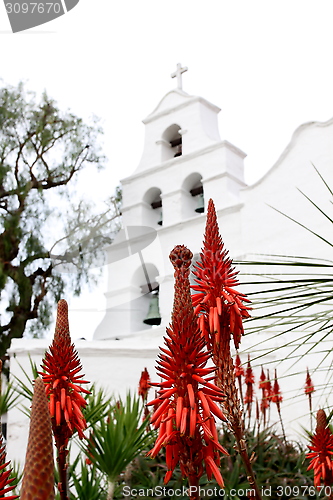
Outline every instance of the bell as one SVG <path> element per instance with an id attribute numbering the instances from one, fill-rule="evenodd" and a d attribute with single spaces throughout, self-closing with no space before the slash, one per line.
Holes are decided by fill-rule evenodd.
<path id="1" fill-rule="evenodd" d="M 161 318 L 159 310 L 159 299 L 158 294 L 154 293 L 156 294 L 152 294 L 149 306 L 148 314 L 147 315 L 143 322 L 144 323 L 148 325 L 160 325 L 161 323 Z"/>
<path id="2" fill-rule="evenodd" d="M 203 194 L 199 194 L 198 197 L 198 205 L 196 209 L 195 208 L 195 212 L 199 213 L 203 213 L 204 211 L 204 196 Z"/>
<path id="3" fill-rule="evenodd" d="M 160 216 L 160 217 L 157 223 L 158 225 L 162 226 L 163 224 L 163 214 L 161 211 Z"/>

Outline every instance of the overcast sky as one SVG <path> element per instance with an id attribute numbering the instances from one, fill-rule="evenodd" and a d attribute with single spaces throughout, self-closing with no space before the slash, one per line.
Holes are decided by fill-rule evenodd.
<path id="1" fill-rule="evenodd" d="M 22 33 L 12 34 L 3 2 L 0 6 L 0 50 L 1 76 L 5 83 L 15 84 L 20 80 L 26 81 L 29 89 L 39 92 L 44 90 L 64 108 L 68 108 L 85 118 L 94 113 L 101 118 L 104 129 L 104 151 L 108 159 L 107 170 L 98 178 L 81 189 L 94 189 L 95 197 L 111 194 L 119 180 L 135 170 L 142 154 L 144 127 L 141 122 L 156 106 L 162 97 L 177 84 L 170 76 L 179 61 L 189 69 L 183 76 L 183 89 L 190 94 L 202 96 L 222 109 L 219 121 L 221 138 L 228 140 L 248 154 L 245 163 L 247 183 L 253 183 L 273 165 L 289 142 L 295 129 L 304 122 L 325 121 L 333 117 L 333 4 L 331 0 L 229 0 L 176 0 L 161 1 L 157 0 L 80 0 L 79 4 L 67 14 L 49 23 Z M 74 327 L 73 336 L 81 336 Z M 90 329 L 95 321 L 91 315 Z M 98 298 L 102 308 L 104 299 Z"/>

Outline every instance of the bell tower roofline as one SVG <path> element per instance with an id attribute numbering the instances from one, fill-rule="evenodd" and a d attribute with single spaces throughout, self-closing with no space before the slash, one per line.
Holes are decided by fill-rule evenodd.
<path id="1" fill-rule="evenodd" d="M 160 101 L 153 111 L 144 119 L 142 121 L 145 125 L 159 118 L 180 110 L 190 105 L 198 102 L 217 114 L 222 110 L 219 107 L 211 103 L 207 100 L 199 96 L 194 96 L 187 93 L 181 89 L 176 88 L 168 92 Z"/>
<path id="2" fill-rule="evenodd" d="M 145 128 L 145 138 L 143 152 L 141 159 L 135 173 L 143 172 L 172 158 L 180 156 L 184 156 L 216 144 L 221 141 L 219 133 L 217 116 L 221 109 L 202 97 L 190 95 L 178 87 L 167 93 L 161 100 L 153 111 L 143 121 Z"/>

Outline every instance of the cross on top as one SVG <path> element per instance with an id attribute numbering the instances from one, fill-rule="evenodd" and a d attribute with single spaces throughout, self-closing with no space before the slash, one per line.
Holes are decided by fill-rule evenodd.
<path id="1" fill-rule="evenodd" d="M 177 68 L 175 72 L 171 74 L 171 78 L 177 78 L 177 88 L 181 90 L 182 90 L 182 74 L 187 71 L 188 71 L 188 68 L 186 67 L 182 67 L 180 63 L 178 63 L 177 66 Z"/>

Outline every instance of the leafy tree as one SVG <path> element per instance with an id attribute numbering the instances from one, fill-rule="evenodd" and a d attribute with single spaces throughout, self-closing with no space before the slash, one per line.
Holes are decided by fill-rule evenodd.
<path id="1" fill-rule="evenodd" d="M 113 197 L 108 200 L 102 210 L 96 208 L 92 202 L 80 198 L 76 189 L 77 177 L 84 167 L 101 169 L 104 161 L 98 142 L 101 130 L 95 117 L 89 125 L 69 111 L 62 112 L 54 101 L 44 93 L 38 100 L 35 93 L 25 91 L 24 85 L 20 83 L 17 87 L 3 86 L 0 90 L 0 295 L 1 299 L 0 334 L 0 356 L 4 356 L 13 338 L 21 338 L 28 325 L 35 336 L 49 325 L 54 301 L 58 301 L 68 286 L 78 295 L 84 282 L 89 278 L 96 277 L 96 266 L 101 263 L 103 245 L 111 242 L 112 235 L 117 229 L 121 194 L 119 188 Z M 97 174 L 91 170 L 90 176 Z"/>

